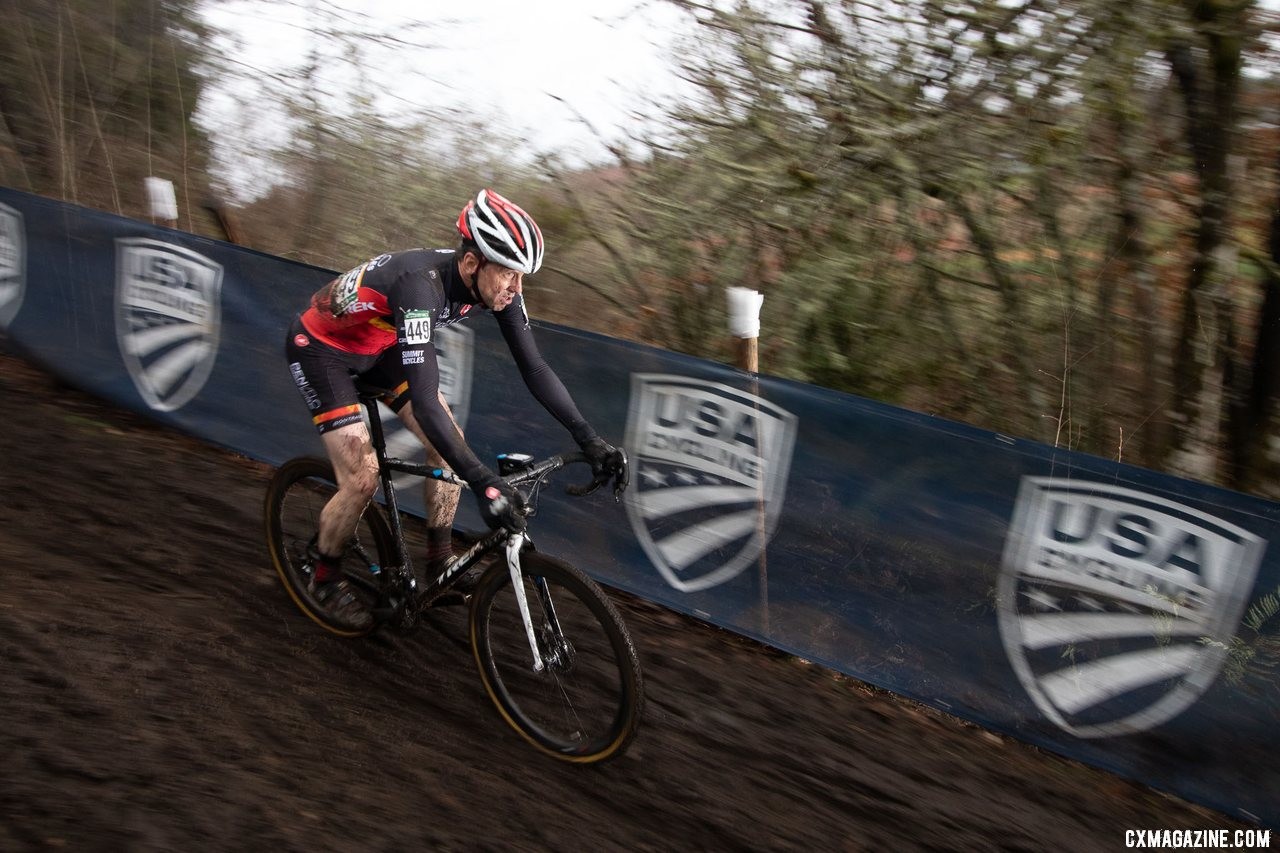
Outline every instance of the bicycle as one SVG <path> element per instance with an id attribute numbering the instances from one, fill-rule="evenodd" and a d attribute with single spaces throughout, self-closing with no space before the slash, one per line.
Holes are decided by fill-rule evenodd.
<path id="1" fill-rule="evenodd" d="M 460 577 L 495 551 L 505 555 L 485 569 L 469 598 L 469 641 L 482 683 L 503 719 L 535 748 L 558 759 L 582 764 L 604 761 L 621 755 L 637 733 L 644 702 L 642 676 L 636 649 L 617 610 L 594 580 L 568 563 L 535 551 L 528 534 L 494 530 L 478 540 L 440 575 L 420 587 L 408 553 L 392 473 L 407 473 L 465 486 L 451 471 L 389 457 L 375 396 L 361 393 L 360 400 L 368 415 L 370 434 L 377 459 L 383 502 L 371 501 L 344 553 L 340 572 L 374 617 L 371 624 L 361 627 L 340 621 L 323 609 L 309 590 L 308 548 L 318 529 L 319 512 L 336 489 L 332 466 L 327 460 L 304 456 L 287 461 L 270 477 L 265 502 L 267 543 L 274 567 L 294 603 L 314 622 L 340 637 L 363 637 L 384 626 L 413 628 L 424 611 L 448 595 Z M 526 454 L 510 453 L 499 455 L 499 474 L 524 495 L 526 519 L 535 516 L 540 489 L 550 474 L 570 464 L 586 461 L 582 453 L 572 452 L 536 461 Z M 573 495 L 589 494 L 613 478 L 615 497 L 627 486 L 624 472 L 565 489 Z"/>

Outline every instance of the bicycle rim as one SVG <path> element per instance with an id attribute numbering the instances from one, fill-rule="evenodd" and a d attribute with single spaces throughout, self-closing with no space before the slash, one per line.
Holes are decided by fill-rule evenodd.
<path id="1" fill-rule="evenodd" d="M 273 564 L 290 597 L 303 613 L 325 629 L 343 637 L 365 636 L 373 630 L 374 625 L 357 626 L 335 617 L 325 610 L 309 591 L 309 576 L 305 568 L 307 546 L 319 528 L 320 512 L 336 490 L 332 467 L 327 461 L 311 458 L 293 459 L 277 470 L 268 486 L 265 505 L 267 541 Z M 376 510 L 371 507 L 362 515 L 351 547 L 347 548 L 339 567 L 352 592 L 371 610 L 378 598 L 379 584 L 374 570 L 391 560 L 390 535 Z"/>
<path id="2" fill-rule="evenodd" d="M 638 657 L 623 622 L 600 588 L 582 572 L 558 560 L 530 552 L 522 556 L 525 592 L 544 669 L 537 672 L 506 564 L 488 571 L 472 600 L 470 631 L 473 651 L 484 685 L 504 719 L 531 744 L 558 759 L 581 763 L 598 762 L 621 755 L 636 733 L 643 707 L 643 691 Z M 539 581 L 546 583 L 547 597 L 539 593 Z"/>

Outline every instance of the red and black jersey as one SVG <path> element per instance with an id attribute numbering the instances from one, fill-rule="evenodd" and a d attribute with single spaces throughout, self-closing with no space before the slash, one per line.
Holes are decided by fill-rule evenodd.
<path id="1" fill-rule="evenodd" d="M 313 295 L 310 306 L 302 316 L 302 324 L 312 336 L 340 350 L 361 355 L 379 354 L 395 345 L 398 338 L 397 319 L 394 315 L 397 308 L 439 308 L 443 301 L 443 281 L 438 267 L 451 261 L 454 253 L 412 250 L 391 254 L 383 254 L 358 266 L 332 281 Z"/>
<path id="2" fill-rule="evenodd" d="M 335 349 L 356 356 L 391 358 L 402 364 L 415 416 L 429 439 L 456 473 L 470 481 L 481 474 L 482 467 L 438 403 L 439 371 L 433 340 L 434 330 L 465 320 L 472 314 L 487 311 L 458 271 L 455 251 L 417 249 L 380 255 L 336 278 L 314 294 L 300 321 L 308 334 Z M 596 436 L 561 382 L 541 356 L 533 338 L 523 296 L 518 294 L 509 306 L 493 315 L 529 389 L 544 407 L 568 429 L 579 445 Z"/>

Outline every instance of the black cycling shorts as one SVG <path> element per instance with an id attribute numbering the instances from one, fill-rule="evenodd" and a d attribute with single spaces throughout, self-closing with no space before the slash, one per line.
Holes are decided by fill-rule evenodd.
<path id="1" fill-rule="evenodd" d="M 314 338 L 306 332 L 296 317 L 289 329 L 286 346 L 290 370 L 295 383 L 312 416 L 313 422 L 321 434 L 363 420 L 359 396 L 360 391 L 375 394 L 394 411 L 398 412 L 409 400 L 407 380 L 397 351 L 393 348 L 381 354 L 367 356 L 344 352 Z"/>

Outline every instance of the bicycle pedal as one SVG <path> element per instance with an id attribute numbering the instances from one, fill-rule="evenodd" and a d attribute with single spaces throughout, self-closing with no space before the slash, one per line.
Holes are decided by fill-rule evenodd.
<path id="1" fill-rule="evenodd" d="M 379 600 L 371 610 L 375 622 L 382 624 L 388 623 L 401 618 L 406 611 L 403 601 L 395 597 L 387 597 Z"/>

